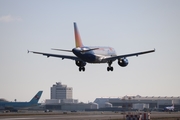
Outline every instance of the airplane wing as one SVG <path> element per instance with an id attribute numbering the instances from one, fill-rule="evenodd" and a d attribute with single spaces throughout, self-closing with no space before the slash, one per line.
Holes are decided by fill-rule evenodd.
<path id="1" fill-rule="evenodd" d="M 48 57 L 56 57 L 64 59 L 68 59 L 80 61 L 84 61 L 79 58 L 74 56 L 64 55 L 54 54 L 48 53 L 38 52 L 32 51 L 28 51 L 28 54 L 30 52 L 36 54 L 41 54 Z"/>
<path id="2" fill-rule="evenodd" d="M 116 56 L 103 59 L 105 60 L 103 61 L 113 61 L 120 58 L 126 58 L 127 57 L 136 56 L 149 53 L 154 52 L 155 52 L 155 48 L 154 50 L 152 50 L 141 52 L 129 54 L 121 55 Z"/>

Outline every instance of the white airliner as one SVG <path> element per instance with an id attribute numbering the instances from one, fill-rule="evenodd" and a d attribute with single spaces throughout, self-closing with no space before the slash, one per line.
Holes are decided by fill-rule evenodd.
<path id="1" fill-rule="evenodd" d="M 173 106 L 165 107 L 165 111 L 174 111 L 174 107 L 175 109 L 174 105 L 175 104 L 171 105 Z"/>
<path id="2" fill-rule="evenodd" d="M 84 46 L 81 40 L 80 34 L 79 34 L 77 26 L 75 22 L 74 23 L 74 29 L 75 39 L 76 47 L 71 50 L 57 49 L 53 49 L 51 50 L 56 50 L 61 51 L 70 52 L 74 53 L 75 56 L 63 55 L 47 53 L 31 51 L 28 51 L 28 53 L 31 52 L 37 54 L 41 54 L 48 57 L 56 57 L 64 59 L 69 59 L 74 60 L 76 65 L 79 67 L 79 71 L 85 71 L 85 67 L 86 63 L 106 63 L 108 64 L 107 71 L 113 71 L 113 67 L 111 65 L 116 59 L 121 67 L 124 67 L 128 65 L 128 62 L 127 57 L 136 56 L 148 53 L 155 52 L 155 49 L 153 50 L 146 51 L 129 54 L 121 55 L 116 55 L 114 48 L 110 47 L 103 47 L 95 46 L 97 47 Z"/>

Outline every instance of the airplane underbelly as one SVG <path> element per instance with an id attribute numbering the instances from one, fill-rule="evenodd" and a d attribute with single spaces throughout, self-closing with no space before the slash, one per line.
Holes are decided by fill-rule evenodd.
<path id="1" fill-rule="evenodd" d="M 81 59 L 85 61 L 86 62 L 91 63 L 95 63 L 96 59 L 96 56 L 95 56 L 91 54 L 87 54 L 82 56 L 81 55 Z"/>

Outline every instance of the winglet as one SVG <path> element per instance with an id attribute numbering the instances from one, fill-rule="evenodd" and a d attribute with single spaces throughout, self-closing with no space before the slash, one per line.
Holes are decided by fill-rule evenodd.
<path id="1" fill-rule="evenodd" d="M 76 47 L 82 47 L 83 46 L 80 35 L 78 31 L 78 29 L 76 23 L 74 21 L 74 27 L 75 41 Z"/>

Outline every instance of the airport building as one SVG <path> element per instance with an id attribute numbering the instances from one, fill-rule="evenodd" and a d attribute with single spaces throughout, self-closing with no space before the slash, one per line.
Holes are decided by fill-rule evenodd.
<path id="1" fill-rule="evenodd" d="M 51 99 L 47 99 L 45 100 L 45 104 L 54 104 L 58 103 L 56 104 L 63 103 L 78 103 L 78 100 L 77 99 L 73 99 L 73 88 L 71 87 L 67 87 L 67 85 L 64 85 L 60 82 L 56 82 L 56 84 L 52 84 L 54 85 L 50 88 L 50 93 Z"/>
<path id="2" fill-rule="evenodd" d="M 112 107 L 128 109 L 136 109 L 141 110 L 146 108 L 149 109 L 164 109 L 165 107 L 172 106 L 174 104 L 175 109 L 180 110 L 180 97 L 170 97 L 164 96 L 166 97 L 157 96 L 159 97 L 151 96 L 153 97 L 145 96 L 143 97 L 138 95 L 136 96 L 127 96 L 116 98 L 96 98 L 94 102 L 95 104 L 96 102 L 99 106 L 99 108 L 106 108 L 107 103 L 112 104 Z"/>
<path id="3" fill-rule="evenodd" d="M 62 85 L 61 82 L 56 82 L 56 84 L 54 84 L 51 88 L 51 99 L 72 99 L 73 98 L 72 95 L 73 88 L 71 87 L 67 87 L 67 85 Z"/>
<path id="4" fill-rule="evenodd" d="M 53 110 L 57 110 L 74 111 L 84 111 L 86 109 L 98 109 L 98 104 L 96 103 L 78 103 L 78 100 L 77 99 L 73 99 L 73 88 L 71 87 L 67 87 L 67 85 L 60 84 L 62 83 L 60 82 L 56 82 L 56 84 L 55 84 L 50 88 L 51 92 L 50 91 L 51 95 L 50 94 L 51 98 L 52 99 L 46 99 L 44 104 L 43 104 L 45 109 Z"/>
<path id="5" fill-rule="evenodd" d="M 90 109 L 97 110 L 98 108 L 98 104 L 96 103 L 57 103 L 55 104 L 45 104 L 44 107 L 45 109 L 52 110 L 68 111 L 85 111 L 86 109 Z"/>
<path id="6" fill-rule="evenodd" d="M 97 98 L 93 101 L 95 102 L 87 103 L 78 103 L 78 101 L 77 99 L 73 99 L 73 88 L 71 87 L 67 87 L 67 85 L 64 85 L 60 83 L 62 82 L 58 82 L 52 86 L 50 90 L 51 90 L 51 99 L 49 99 L 45 100 L 45 104 L 44 104 L 46 109 L 57 110 L 63 110 L 72 111 L 74 110 L 79 111 L 77 110 L 84 111 L 84 110 L 91 111 L 120 111 L 139 110 L 150 109 L 152 110 L 163 109 L 166 107 L 172 106 L 174 103 L 174 106 L 176 110 L 180 110 L 180 97 L 176 97 L 172 96 L 170 97 L 164 96 L 166 97 L 157 96 L 159 97 L 151 96 L 153 97 L 147 96 L 139 96 L 141 95 L 133 96 L 128 96 L 113 98 L 108 97 L 106 98 Z"/>

